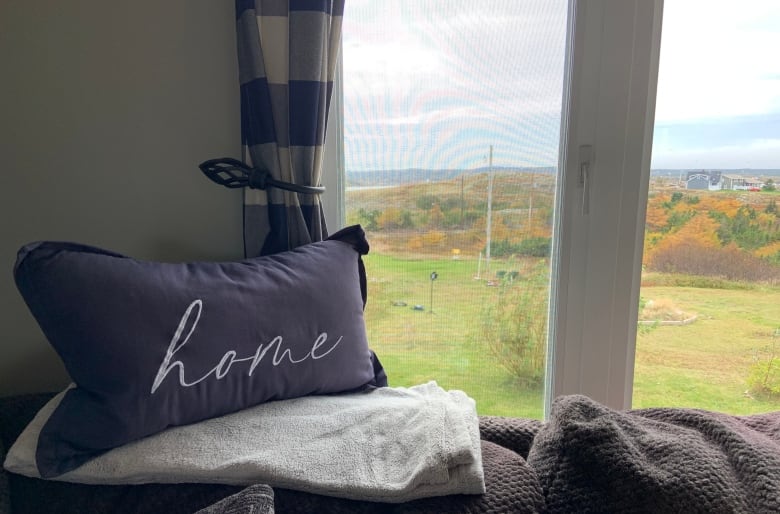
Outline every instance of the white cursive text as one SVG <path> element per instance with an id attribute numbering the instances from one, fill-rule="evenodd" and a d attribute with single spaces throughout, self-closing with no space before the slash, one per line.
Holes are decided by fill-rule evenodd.
<path id="1" fill-rule="evenodd" d="M 154 394 L 166 377 L 174 368 L 178 368 L 179 384 L 183 387 L 191 387 L 214 375 L 217 379 L 221 379 L 227 375 L 234 363 L 251 361 L 247 376 L 251 376 L 257 366 L 273 348 L 272 365 L 276 367 L 286 360 L 293 364 L 300 364 L 308 359 L 317 360 L 329 355 L 339 344 L 343 337 L 339 337 L 327 350 L 321 351 L 328 341 L 328 335 L 324 332 L 319 335 L 312 344 L 311 350 L 299 359 L 294 358 L 289 348 L 282 349 L 283 340 L 282 336 L 276 336 L 267 344 L 260 344 L 254 355 L 239 358 L 236 351 L 230 350 L 223 355 L 218 364 L 201 377 L 191 382 L 185 381 L 184 364 L 181 360 L 172 360 L 175 354 L 188 342 L 199 322 L 203 308 L 203 303 L 201 299 L 196 299 L 187 308 L 179 323 L 152 385 L 151 394 Z M 190 318 L 195 317 L 186 335 L 182 337 Z"/>

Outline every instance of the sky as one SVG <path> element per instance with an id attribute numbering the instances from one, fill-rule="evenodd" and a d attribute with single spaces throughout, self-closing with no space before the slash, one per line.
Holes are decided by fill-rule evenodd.
<path id="1" fill-rule="evenodd" d="M 348 172 L 376 169 L 438 168 L 467 169 L 488 166 L 491 144 L 494 166 L 553 166 L 557 165 L 564 71 L 567 9 L 566 0 L 348 0 L 345 10 L 343 35 L 346 168 Z M 713 169 L 756 168 L 780 168 L 780 1 L 665 0 L 665 4 L 652 163 L 652 168 Z"/>
<path id="2" fill-rule="evenodd" d="M 780 168 L 780 2 L 773 0 L 706 0 L 666 0 L 664 10 L 652 166 L 658 168 Z"/>

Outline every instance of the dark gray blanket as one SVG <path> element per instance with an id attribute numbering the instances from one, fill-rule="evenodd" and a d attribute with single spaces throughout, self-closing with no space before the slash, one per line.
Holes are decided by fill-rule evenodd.
<path id="1" fill-rule="evenodd" d="M 529 451 L 528 462 L 537 474 L 545 499 L 545 510 L 552 513 L 591 512 L 642 513 L 780 513 L 780 413 L 741 417 L 691 409 L 656 408 L 621 412 L 611 410 L 583 396 L 567 396 L 555 400 L 549 422 L 539 430 Z"/>
<path id="2" fill-rule="evenodd" d="M 262 512 L 273 504 L 275 514 L 316 512 L 381 514 L 506 513 L 540 512 L 563 513 L 780 513 L 780 412 L 741 417 L 696 410 L 660 408 L 618 412 L 580 396 L 569 396 L 556 399 L 547 424 L 534 420 L 494 417 L 480 417 L 480 429 L 487 494 L 479 496 L 452 496 L 422 499 L 404 504 L 384 504 L 354 501 L 283 489 L 268 490 L 264 485 L 247 488 L 202 484 L 153 484 L 133 486 L 95 486 L 44 481 L 0 472 L 0 514 L 10 507 L 12 513 L 107 512 L 122 514 L 156 512 L 191 514 L 201 509 L 209 514 Z M 0 445 L 9 446 L 50 395 L 32 395 L 0 399 Z"/>

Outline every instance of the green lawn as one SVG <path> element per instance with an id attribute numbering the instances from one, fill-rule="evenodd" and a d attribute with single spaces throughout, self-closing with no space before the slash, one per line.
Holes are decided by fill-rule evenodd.
<path id="1" fill-rule="evenodd" d="M 365 258 L 368 277 L 368 301 L 366 312 L 369 340 L 385 367 L 392 386 L 409 386 L 433 380 L 446 389 L 462 389 L 475 399 L 480 414 L 532 417 L 542 417 L 542 389 L 529 390 L 521 386 L 489 351 L 481 334 L 485 306 L 496 299 L 498 287 L 487 287 L 485 280 L 476 280 L 477 260 L 437 258 L 401 259 L 373 252 Z M 748 370 L 756 351 L 771 345 L 773 331 L 780 327 L 780 288 L 708 289 L 664 286 L 643 288 L 642 296 L 647 299 L 666 298 L 687 311 L 698 314 L 698 321 L 686 326 L 661 326 L 641 332 L 637 342 L 634 406 L 694 406 L 742 414 L 780 409 L 780 398 L 771 401 L 745 395 Z M 494 260 L 492 270 L 520 271 L 520 277 L 513 287 L 522 287 L 523 273 L 534 261 L 499 262 Z M 431 289 L 430 275 L 434 270 L 439 274 Z M 425 310 L 414 310 L 418 304 Z"/>
<path id="2" fill-rule="evenodd" d="M 686 326 L 659 326 L 638 336 L 633 405 L 639 407 L 662 405 L 677 406 L 696 406 L 742 414 L 780 409 L 780 398 L 770 401 L 746 393 L 748 386 L 746 382 L 750 367 L 758 353 L 770 348 L 774 339 L 780 352 L 780 342 L 774 335 L 780 324 L 780 288 L 757 287 L 750 289 L 711 289 L 663 286 L 659 287 L 643 287 L 641 295 L 647 299 L 668 299 L 687 312 L 695 313 L 698 317 L 694 323 Z"/>
<path id="3" fill-rule="evenodd" d="M 373 253 L 365 258 L 368 278 L 368 301 L 366 312 L 369 340 L 384 365 L 392 386 L 409 386 L 432 380 L 447 389 L 462 389 L 475 399 L 480 413 L 487 414 L 541 417 L 542 390 L 529 391 L 515 384 L 513 378 L 487 350 L 480 336 L 481 313 L 484 304 L 497 294 L 497 288 L 487 286 L 485 280 L 476 280 L 477 262 L 473 260 L 435 259 L 405 260 Z M 435 270 L 439 276 L 433 283 L 433 313 L 431 313 L 431 274 Z M 414 310 L 414 305 L 421 305 L 425 310 Z M 401 302 L 407 305 L 392 305 Z"/>

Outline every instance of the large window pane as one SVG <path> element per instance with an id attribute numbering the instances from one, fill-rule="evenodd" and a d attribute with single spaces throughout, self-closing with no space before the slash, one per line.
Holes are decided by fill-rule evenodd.
<path id="1" fill-rule="evenodd" d="M 780 61 L 776 55 L 780 44 L 780 5 L 772 1 L 719 2 L 685 0 L 665 1 L 652 165 L 647 212 L 633 402 L 633 406 L 694 406 L 740 414 L 780 409 L 780 197 L 777 185 L 780 180 Z"/>
<path id="2" fill-rule="evenodd" d="M 362 223 L 373 247 L 366 261 L 369 278 L 369 300 L 366 315 L 370 340 L 389 373 L 391 385 L 408 386 L 435 379 L 442 387 L 463 389 L 476 400 L 479 413 L 542 417 L 550 274 L 550 254 L 556 189 L 566 33 L 566 1 L 490 2 L 398 0 L 381 2 L 349 1 L 345 15 L 343 38 L 344 143 L 347 186 L 347 223 Z"/>

